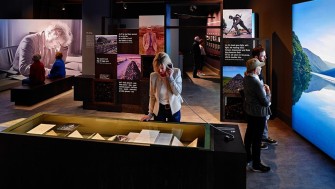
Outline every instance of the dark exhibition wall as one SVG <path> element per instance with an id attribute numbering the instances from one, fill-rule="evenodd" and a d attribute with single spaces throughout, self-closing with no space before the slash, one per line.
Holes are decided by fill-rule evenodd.
<path id="1" fill-rule="evenodd" d="M 292 26 L 292 13 L 291 9 L 293 1 L 276 1 L 258 0 L 256 1 L 250 1 L 250 8 L 252 8 L 254 12 L 258 14 L 259 30 L 259 37 L 262 38 L 271 40 L 271 50 L 270 54 L 272 55 L 271 61 L 272 69 L 272 83 L 273 105 L 277 107 L 277 116 L 290 125 L 291 125 L 292 83 L 292 34 L 291 30 Z"/>
<path id="2" fill-rule="evenodd" d="M 109 0 L 100 0 L 98 4 L 97 1 L 91 0 L 84 0 L 82 6 L 82 10 L 83 30 L 82 34 L 83 44 L 83 74 L 93 75 L 95 73 L 95 69 L 94 64 L 95 66 L 94 43 L 94 35 L 100 35 L 102 32 L 103 18 L 110 17 L 110 9 L 111 5 Z"/>
<path id="3" fill-rule="evenodd" d="M 20 0 L 13 0 L 7 3 L 0 7 L 0 18 L 11 19 L 18 19 L 25 18 L 23 19 L 33 18 L 33 0 L 26 0 L 28 1 Z"/>
<path id="4" fill-rule="evenodd" d="M 258 37 L 262 39 L 269 39 L 271 42 L 271 52 L 268 53 L 272 55 L 270 64 L 272 65 L 272 80 L 273 102 L 277 109 L 277 116 L 291 126 L 292 86 L 292 31 L 292 4 L 302 2 L 302 0 L 280 1 L 256 0 L 258 1 L 226 0 L 223 3 L 223 9 L 251 9 L 257 14 L 258 20 Z M 79 17 L 83 19 L 83 74 L 94 74 L 94 51 L 87 48 L 86 39 L 87 35 L 91 35 L 102 34 L 103 18 L 113 16 L 113 11 L 117 11 L 112 7 L 118 7 L 121 3 L 114 3 L 119 1 L 103 0 L 99 1 L 89 0 L 72 0 L 54 1 L 30 0 L 26 1 L 22 0 L 13 0 L 0 7 L 0 18 L 24 19 L 28 18 L 41 19 L 54 19 L 52 18 L 62 19 L 66 16 L 68 18 L 77 18 Z M 73 13 L 63 13 L 58 9 L 61 9 L 63 4 L 75 10 L 81 7 L 83 12 L 71 11 Z M 147 3 L 138 3 L 138 9 L 146 11 L 148 0 Z M 182 1 L 189 5 L 193 2 L 199 3 L 199 1 Z M 187 40 L 184 44 L 191 44 Z M 47 1 L 50 6 L 46 8 Z M 176 3 L 178 1 L 167 1 Z M 220 1 L 209 1 L 215 3 Z M 54 2 L 58 2 L 57 6 Z"/>

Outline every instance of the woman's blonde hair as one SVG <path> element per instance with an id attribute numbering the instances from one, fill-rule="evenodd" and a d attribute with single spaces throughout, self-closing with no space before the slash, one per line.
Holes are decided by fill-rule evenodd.
<path id="1" fill-rule="evenodd" d="M 167 66 L 167 65 L 172 63 L 172 62 L 168 54 L 164 52 L 160 52 L 158 53 L 157 53 L 153 61 L 153 68 L 155 72 L 159 72 L 159 66 L 163 64 L 163 66 L 164 64 L 166 68 Z"/>

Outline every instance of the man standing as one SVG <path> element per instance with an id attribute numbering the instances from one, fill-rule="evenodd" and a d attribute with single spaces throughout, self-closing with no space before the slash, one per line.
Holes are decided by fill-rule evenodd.
<path id="1" fill-rule="evenodd" d="M 199 46 L 200 42 L 200 40 L 199 36 L 195 36 L 194 39 L 194 43 L 193 41 L 191 52 L 193 56 L 194 67 L 193 72 L 193 78 L 200 78 L 197 74 L 198 71 L 200 67 L 201 61 L 201 51 Z"/>
<path id="2" fill-rule="evenodd" d="M 273 139 L 268 136 L 268 122 L 269 116 L 267 116 L 266 123 L 262 137 L 261 149 L 268 149 L 267 143 L 268 144 L 273 145 L 277 145 L 278 143 L 277 141 Z M 260 62 L 265 62 L 267 57 L 266 58 L 266 53 L 265 49 L 261 46 L 260 45 L 258 46 L 252 50 L 252 56 L 253 58 L 257 58 Z M 259 76 L 260 81 L 264 84 L 264 79 L 262 73 L 260 73 Z"/>
<path id="3" fill-rule="evenodd" d="M 157 45 L 156 34 L 153 32 L 151 27 L 147 27 L 147 31 L 143 36 L 143 47 L 146 55 L 155 55 L 157 50 Z"/>

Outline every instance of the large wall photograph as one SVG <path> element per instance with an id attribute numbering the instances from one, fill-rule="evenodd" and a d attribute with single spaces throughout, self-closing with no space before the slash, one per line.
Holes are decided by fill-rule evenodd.
<path id="1" fill-rule="evenodd" d="M 117 46 L 117 35 L 95 35 L 95 77 L 101 79 L 115 79 L 116 75 L 115 73 L 116 61 L 116 55 L 118 51 Z"/>
<path id="2" fill-rule="evenodd" d="M 41 61 L 44 63 L 46 68 L 50 69 L 55 60 L 55 52 L 60 51 L 63 53 L 63 58 L 66 65 L 66 75 L 80 75 L 82 70 L 82 20 L 65 20 L 43 19 L 0 19 L 0 42 L 1 56 L 0 69 L 12 73 L 21 74 L 28 77 L 29 73 L 32 55 L 37 53 L 41 55 L 42 57 Z M 9 60 L 4 58 L 6 52 L 10 56 Z M 10 51 L 6 51 L 3 49 L 10 49 Z"/>
<path id="3" fill-rule="evenodd" d="M 164 40 L 165 42 L 164 16 L 162 15 L 154 15 L 152 16 L 139 16 L 139 54 L 144 55 L 154 55 L 159 52 L 164 52 L 165 50 L 165 45 Z"/>
<path id="4" fill-rule="evenodd" d="M 136 80 L 140 80 L 141 74 L 141 56 L 137 54 L 118 54 L 117 57 L 117 79 L 122 80 L 132 80 L 130 81 Z"/>
<path id="5" fill-rule="evenodd" d="M 253 30 L 252 29 L 252 9 L 224 9 L 223 12 L 223 38 L 251 38 Z"/>
<path id="6" fill-rule="evenodd" d="M 96 35 L 95 38 L 95 54 L 117 54 L 117 35 Z"/>
<path id="7" fill-rule="evenodd" d="M 335 44 L 335 37 L 334 33 L 335 27 L 335 23 L 333 19 L 335 15 L 333 8 L 335 5 L 335 1 L 331 0 L 319 0 L 306 2 L 294 5 L 292 14 L 293 16 L 293 90 L 292 123 L 293 129 L 322 150 L 332 158 L 335 159 L 335 150 L 334 146 L 335 140 L 335 86 L 335 58 L 334 54 Z"/>

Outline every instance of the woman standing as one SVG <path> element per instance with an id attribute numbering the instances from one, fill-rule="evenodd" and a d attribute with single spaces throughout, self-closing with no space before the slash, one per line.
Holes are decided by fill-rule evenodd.
<path id="1" fill-rule="evenodd" d="M 155 121 L 180 122 L 181 116 L 180 112 L 182 100 L 181 94 L 182 90 L 182 83 L 181 72 L 179 68 L 174 68 L 169 55 L 163 52 L 159 52 L 154 58 L 153 63 L 154 72 L 150 74 L 150 79 L 149 102 L 149 113 L 141 118 L 141 121 L 149 121 L 153 116 Z"/>
<path id="2" fill-rule="evenodd" d="M 270 105 L 271 93 L 268 85 L 261 83 L 258 76 L 261 71 L 261 67 L 265 65 L 265 63 L 260 61 L 256 58 L 251 58 L 246 63 L 247 72 L 246 70 L 245 75 L 243 82 L 245 100 L 244 98 L 244 109 L 247 115 L 247 127 L 244 140 L 247 157 L 247 161 L 248 165 L 252 160 L 252 165 L 251 169 L 256 172 L 266 172 L 270 171 L 270 167 L 266 166 L 261 163 L 260 154 L 260 149 L 262 136 L 266 122 L 266 116 L 271 115 Z"/>

